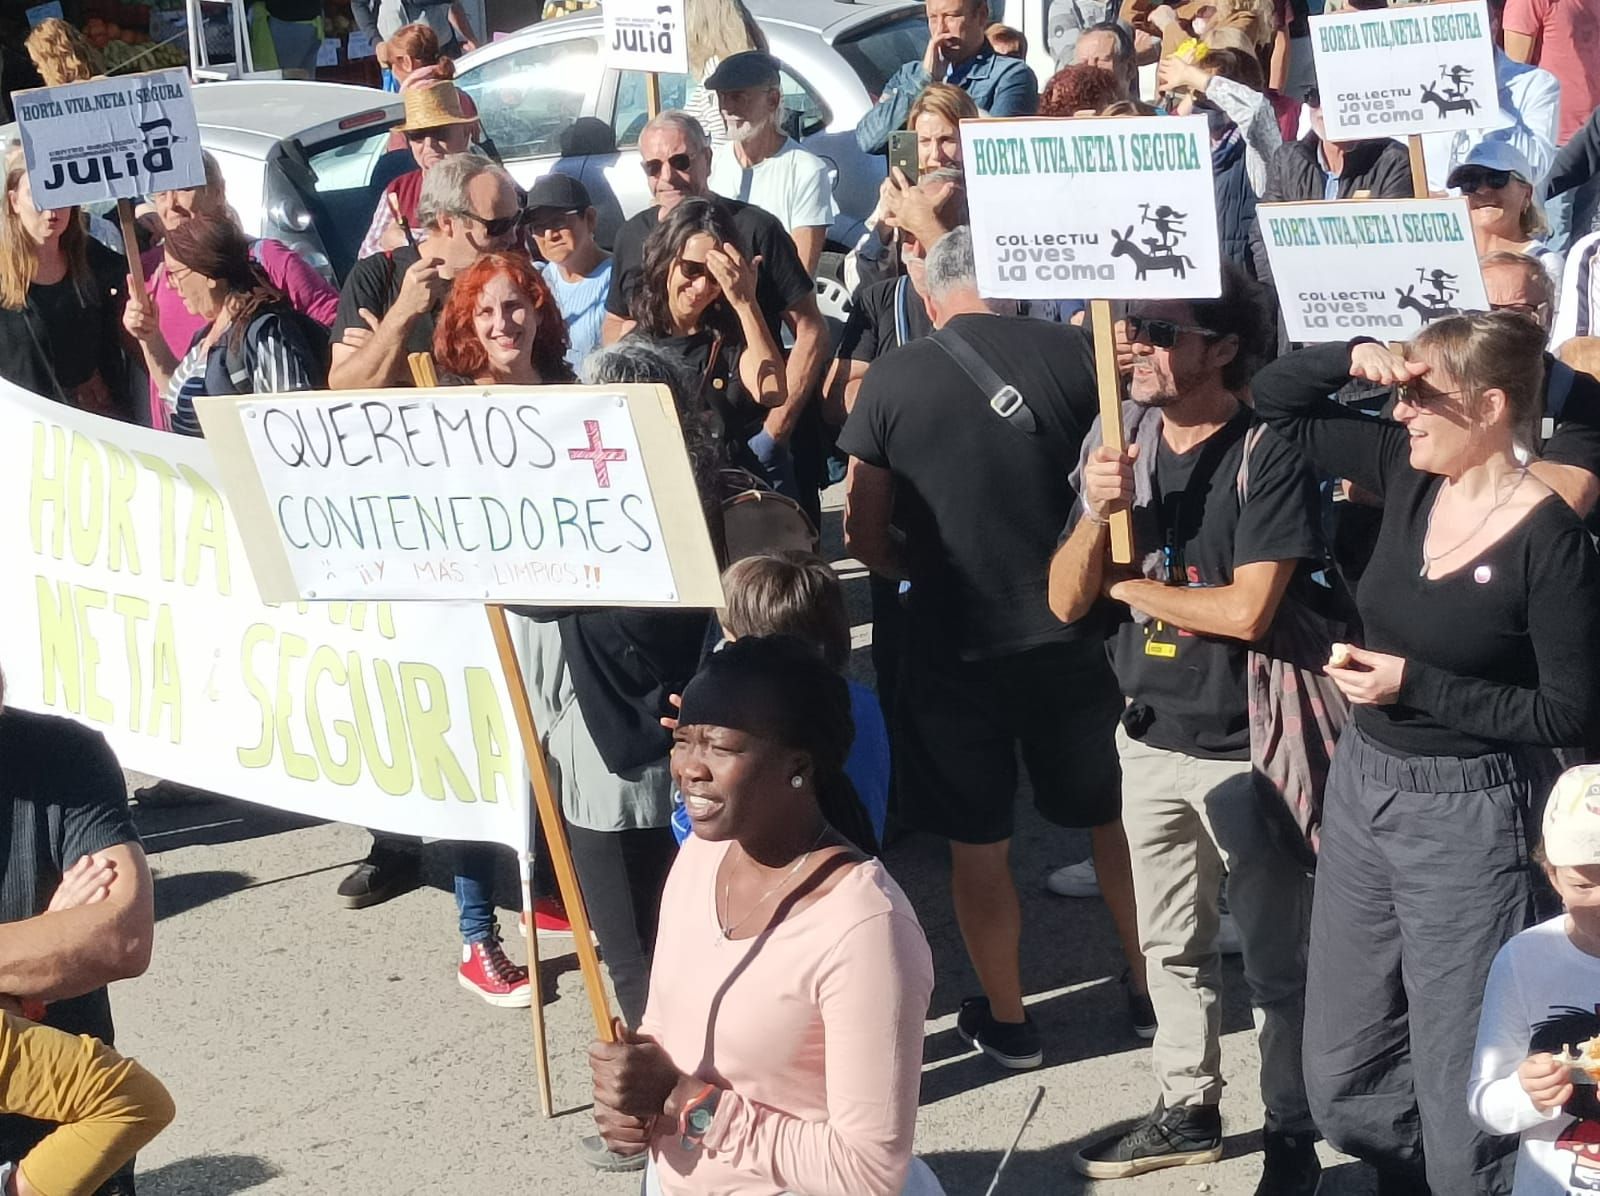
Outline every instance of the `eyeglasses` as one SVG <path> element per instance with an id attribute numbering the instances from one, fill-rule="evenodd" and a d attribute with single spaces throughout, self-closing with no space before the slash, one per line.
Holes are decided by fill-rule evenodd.
<path id="1" fill-rule="evenodd" d="M 1425 392 L 1419 389 L 1416 383 L 1401 383 L 1395 387 L 1396 403 L 1404 403 L 1415 408 L 1427 408 L 1434 405 L 1443 399 L 1461 397 L 1465 392 L 1459 390 L 1453 391 L 1443 391 L 1433 390 Z"/>
<path id="2" fill-rule="evenodd" d="M 691 281 L 710 276 L 710 271 L 706 262 L 702 260 L 698 261 L 689 259 L 679 259 L 677 264 L 685 280 Z"/>
<path id="3" fill-rule="evenodd" d="M 1536 304 L 1524 302 L 1520 303 L 1490 304 L 1490 310 L 1511 312 L 1528 317 L 1542 323 L 1548 311 L 1549 303 L 1540 303 Z"/>
<path id="4" fill-rule="evenodd" d="M 470 219 L 481 224 L 486 234 L 492 238 L 499 238 L 511 234 L 522 220 L 524 215 L 520 212 L 509 216 L 486 218 L 472 211 L 463 209 L 456 212 L 459 217 Z"/>
<path id="5" fill-rule="evenodd" d="M 567 228 L 575 216 L 581 214 L 577 209 L 555 212 L 546 210 L 538 212 L 530 211 L 522 213 L 522 222 L 537 235 L 541 235 Z"/>
<path id="6" fill-rule="evenodd" d="M 1170 349 L 1176 345 L 1181 334 L 1192 333 L 1210 339 L 1215 339 L 1220 335 L 1211 330 L 1199 327 L 1181 325 L 1171 321 L 1144 317 L 1130 314 L 1126 319 L 1127 332 L 1130 342 L 1146 339 L 1155 348 Z"/>
<path id="7" fill-rule="evenodd" d="M 693 163 L 693 157 L 687 153 L 672 154 L 667 159 L 648 159 L 642 163 L 647 176 L 654 178 L 660 175 L 666 167 L 670 166 L 673 171 L 681 174 L 687 172 Z"/>
<path id="8" fill-rule="evenodd" d="M 1169 114 L 1175 114 L 1184 100 L 1198 101 L 1199 95 L 1192 87 L 1182 86 L 1168 91 L 1162 99 L 1162 108 Z"/>
<path id="9" fill-rule="evenodd" d="M 168 279 L 175 284 L 196 273 L 193 269 L 169 261 L 166 263 Z"/>
<path id="10" fill-rule="evenodd" d="M 1501 170 L 1485 170 L 1462 171 L 1457 175 L 1455 186 L 1463 195 L 1471 195 L 1484 188 L 1496 190 L 1506 187 L 1514 177 L 1512 172 Z"/>

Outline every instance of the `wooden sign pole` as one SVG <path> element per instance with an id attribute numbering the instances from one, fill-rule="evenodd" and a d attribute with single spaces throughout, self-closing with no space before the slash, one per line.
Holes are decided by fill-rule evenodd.
<path id="1" fill-rule="evenodd" d="M 554 790 L 503 605 L 489 603 L 485 608 L 530 773 L 537 816 L 544 831 L 562 900 L 569 919 L 598 1038 L 608 1043 L 615 1040 L 609 1004 L 585 905 L 565 830 L 564 818 Z M 532 851 L 521 860 L 525 935 L 528 953 L 532 1020 L 541 1107 L 546 1118 L 552 1116 L 551 1087 L 531 888 Z M 430 353 L 414 353 L 407 360 L 415 383 L 420 387 L 438 386 L 436 373 Z"/>
<path id="2" fill-rule="evenodd" d="M 1421 199 L 1430 197 L 1422 136 L 1414 133 L 1408 136 L 1409 159 L 1413 185 L 1413 197 Z"/>
<path id="3" fill-rule="evenodd" d="M 141 260 L 137 235 L 137 224 L 132 201 L 126 198 L 117 200 L 117 211 L 121 234 L 124 242 L 125 255 L 134 285 L 141 294 L 146 291 L 146 283 Z"/>
<path id="4" fill-rule="evenodd" d="M 1109 300 L 1089 300 L 1089 307 L 1094 341 L 1100 417 L 1102 428 L 1102 444 L 1120 453 L 1125 446 L 1121 415 L 1121 387 L 1116 354 L 1115 336 Z M 1114 564 L 1125 565 L 1134 563 L 1130 514 L 1125 510 L 1110 515 L 1111 558 Z"/>
<path id="5" fill-rule="evenodd" d="M 486 610 L 531 775 L 537 814 L 550 850 L 551 860 L 571 928 L 598 1039 L 605 1042 L 615 1042 L 610 1007 L 579 881 L 571 855 L 562 812 L 552 784 L 503 605 L 487 603 Z"/>
<path id="6" fill-rule="evenodd" d="M 647 74 L 646 78 L 648 119 L 653 119 L 660 114 L 661 109 L 660 86 L 659 75 L 653 71 Z"/>

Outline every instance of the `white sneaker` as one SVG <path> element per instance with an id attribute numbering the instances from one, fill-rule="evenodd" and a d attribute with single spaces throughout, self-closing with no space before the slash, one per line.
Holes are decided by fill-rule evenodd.
<path id="1" fill-rule="evenodd" d="M 1216 941 L 1218 950 L 1222 955 L 1238 955 L 1242 953 L 1242 941 L 1235 918 L 1231 913 L 1224 911 L 1220 914 L 1219 927 Z"/>
<path id="2" fill-rule="evenodd" d="M 1060 896 L 1074 898 L 1090 898 L 1100 896 L 1100 890 L 1094 861 L 1092 857 L 1076 863 L 1057 868 L 1048 874 L 1045 880 L 1045 888 L 1050 892 Z"/>

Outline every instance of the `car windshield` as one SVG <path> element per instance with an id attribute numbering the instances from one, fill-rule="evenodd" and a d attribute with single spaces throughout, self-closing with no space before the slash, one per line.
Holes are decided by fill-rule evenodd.
<path id="1" fill-rule="evenodd" d="M 918 12 L 887 23 L 871 25 L 858 33 L 848 33 L 835 42 L 834 47 L 856 72 L 874 103 L 878 100 L 889 78 L 905 63 L 920 61 L 925 51 L 929 36 L 927 19 Z"/>

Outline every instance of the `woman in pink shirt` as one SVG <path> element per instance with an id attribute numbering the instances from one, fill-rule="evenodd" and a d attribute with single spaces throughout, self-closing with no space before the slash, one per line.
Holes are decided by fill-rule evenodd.
<path id="1" fill-rule="evenodd" d="M 670 762 L 694 828 L 665 885 L 647 1011 L 637 1034 L 618 1024 L 619 1042 L 591 1046 L 596 1123 L 609 1148 L 621 1154 L 650 1153 L 644 1192 L 652 1196 L 893 1196 L 942 1192 L 931 1172 L 911 1155 L 921 1070 L 923 1026 L 933 982 L 931 958 L 922 930 L 904 894 L 877 859 L 870 824 L 842 769 L 853 731 L 847 685 L 799 641 L 776 637 L 741 639 L 712 656 L 684 693 Z"/>
<path id="2" fill-rule="evenodd" d="M 339 291 L 290 247 L 276 240 L 264 238 L 251 241 L 252 258 L 293 309 L 329 327 L 338 311 Z M 166 270 L 163 250 L 157 245 L 143 256 L 147 292 L 156 306 L 161 332 L 174 356 L 180 359 L 188 352 L 196 334 L 209 322 L 190 311 Z M 201 212 L 238 223 L 227 203 L 224 179 L 216 159 L 207 151 L 204 157 L 206 183 L 203 187 L 154 193 L 152 200 L 164 229 L 170 231 Z M 169 430 L 168 410 L 152 381 L 150 395 L 151 424 L 158 429 Z"/>

